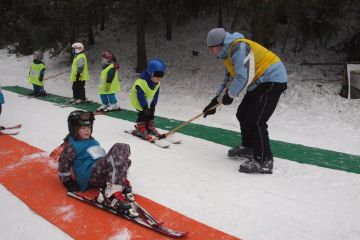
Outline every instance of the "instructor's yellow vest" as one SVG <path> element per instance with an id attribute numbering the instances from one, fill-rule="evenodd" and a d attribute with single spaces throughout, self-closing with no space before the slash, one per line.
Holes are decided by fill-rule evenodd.
<path id="1" fill-rule="evenodd" d="M 106 82 L 109 70 L 112 68 L 114 68 L 114 64 L 110 64 L 104 69 L 103 69 L 100 76 L 101 82 L 98 88 L 99 90 L 99 94 L 110 94 L 119 92 L 121 88 L 120 85 L 119 77 L 118 76 L 118 72 L 116 71 L 113 79 L 108 90 L 106 90 L 106 87 L 109 83 Z"/>
<path id="2" fill-rule="evenodd" d="M 142 106 L 141 106 L 137 97 L 137 93 L 136 86 L 138 86 L 144 91 L 144 95 L 146 99 L 147 100 L 152 99 L 155 95 L 160 86 L 160 82 L 156 85 L 154 89 L 151 89 L 148 85 L 145 79 L 137 79 L 132 87 L 130 95 L 131 104 L 136 110 L 141 111 L 143 110 Z"/>
<path id="3" fill-rule="evenodd" d="M 45 70 L 45 65 L 42 63 L 37 64 L 33 63 L 32 63 L 30 67 L 30 75 L 29 73 L 28 81 L 30 84 L 34 84 L 40 86 L 44 86 L 43 81 L 40 81 L 40 73 L 44 68 Z"/>
<path id="4" fill-rule="evenodd" d="M 76 81 L 77 69 L 78 69 L 77 64 L 80 58 L 83 58 L 84 60 L 84 65 L 82 73 L 80 73 L 80 77 L 79 80 L 81 81 L 85 81 L 90 79 L 90 77 L 88 69 L 88 64 L 86 56 L 84 53 L 81 53 L 74 57 L 71 70 L 70 81 L 72 82 Z"/>
<path id="5" fill-rule="evenodd" d="M 227 51 L 227 57 L 224 61 L 224 65 L 227 70 L 232 78 L 236 77 L 235 76 L 234 64 L 231 61 L 231 50 L 235 43 L 242 42 L 248 43 L 249 44 L 254 55 L 255 63 L 255 75 L 253 79 L 252 78 L 252 83 L 259 79 L 269 66 L 275 63 L 280 61 L 279 57 L 277 56 L 272 52 L 259 44 L 253 41 L 247 39 L 239 38 L 232 42 L 229 47 Z"/>

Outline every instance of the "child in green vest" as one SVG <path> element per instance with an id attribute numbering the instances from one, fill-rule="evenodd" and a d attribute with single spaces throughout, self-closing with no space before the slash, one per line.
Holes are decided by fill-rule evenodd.
<path id="1" fill-rule="evenodd" d="M 33 61 L 30 67 L 29 75 L 28 77 L 28 81 L 33 87 L 33 92 L 29 94 L 29 95 L 37 97 L 46 95 L 46 93 L 44 89 L 44 85 L 43 83 L 45 71 L 45 64 L 42 62 L 43 58 L 43 53 L 39 51 L 35 51 L 33 54 Z"/>
<path id="2" fill-rule="evenodd" d="M 74 57 L 72 64 L 70 79 L 70 81 L 74 84 L 72 85 L 73 95 L 73 99 L 69 103 L 76 104 L 82 103 L 87 101 L 85 91 L 85 81 L 89 80 L 90 76 L 88 68 L 88 64 L 86 55 L 84 53 L 84 46 L 82 43 L 78 42 L 72 45 Z"/>
<path id="3" fill-rule="evenodd" d="M 117 104 L 116 93 L 120 91 L 121 88 L 117 70 L 119 69 L 119 64 L 118 64 L 115 56 L 109 51 L 102 52 L 102 59 L 103 65 L 100 77 L 100 83 L 99 88 L 98 86 L 101 102 L 101 104 L 97 111 L 102 111 L 106 112 L 118 110 L 121 110 L 119 105 Z"/>
<path id="4" fill-rule="evenodd" d="M 144 139 L 148 139 L 150 135 L 156 136 L 160 136 L 159 132 L 155 129 L 154 120 L 155 107 L 157 104 L 159 95 L 160 87 L 160 79 L 164 76 L 166 67 L 164 62 L 159 59 L 153 59 L 148 64 L 147 70 L 141 73 L 139 78 L 135 82 L 131 90 L 130 97 L 132 106 L 138 111 L 137 126 L 136 124 L 135 129 L 132 134 L 140 137 Z"/>

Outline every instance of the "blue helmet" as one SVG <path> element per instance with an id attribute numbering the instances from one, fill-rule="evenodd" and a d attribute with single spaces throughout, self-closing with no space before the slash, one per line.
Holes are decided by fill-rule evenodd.
<path id="1" fill-rule="evenodd" d="M 166 67 L 165 63 L 162 60 L 158 59 L 153 59 L 148 63 L 147 72 L 151 77 L 154 76 L 160 77 L 164 76 L 165 71 Z"/>

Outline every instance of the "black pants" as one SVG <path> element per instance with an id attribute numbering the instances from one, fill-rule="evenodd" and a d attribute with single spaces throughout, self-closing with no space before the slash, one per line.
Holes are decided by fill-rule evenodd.
<path id="1" fill-rule="evenodd" d="M 73 94 L 73 98 L 76 99 L 86 100 L 85 89 L 85 81 L 74 81 L 72 86 Z"/>
<path id="2" fill-rule="evenodd" d="M 242 138 L 242 145 L 254 149 L 254 157 L 258 162 L 262 162 L 272 158 L 273 156 L 270 146 L 269 138 L 267 129 L 268 127 L 267 122 L 273 113 L 276 107 L 281 94 L 287 89 L 287 83 L 261 83 L 253 92 L 247 92 L 238 108 L 236 116 L 240 123 Z"/>

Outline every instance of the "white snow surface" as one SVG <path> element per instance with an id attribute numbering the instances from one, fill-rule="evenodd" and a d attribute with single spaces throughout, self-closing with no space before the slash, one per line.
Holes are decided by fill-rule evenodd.
<path id="1" fill-rule="evenodd" d="M 360 175 L 308 165 L 276 158 L 273 175 L 251 175 L 238 173 L 240 161 L 230 160 L 225 156 L 229 147 L 180 134 L 176 135 L 184 141 L 179 145 L 172 145 L 170 149 L 163 149 L 123 133 L 133 127 L 134 123 L 105 116 L 96 116 L 93 135 L 107 151 L 116 142 L 130 143 L 132 164 L 128 175 L 135 193 L 142 195 L 196 220 L 235 236 L 246 239 L 360 239 L 360 223 L 358 219 L 360 212 Z M 337 95 L 340 85 L 338 81 L 322 82 L 302 81 L 303 75 L 298 68 L 296 60 L 282 55 L 289 72 L 289 85 L 269 123 L 269 131 L 271 139 L 360 155 L 360 100 L 347 100 Z M 157 31 L 149 31 L 147 48 L 148 58 L 158 57 L 164 59 L 168 67 L 166 77 L 163 81 L 156 115 L 183 120 L 187 120 L 198 114 L 214 95 L 217 86 L 222 80 L 222 64 L 209 53 L 205 45 L 206 31 L 212 26 L 200 27 L 194 23 L 192 29 L 185 25 L 175 33 L 177 38 L 185 39 L 181 43 L 162 40 Z M 21 122 L 23 126 L 17 138 L 49 153 L 58 145 L 67 132 L 67 116 L 74 108 L 60 108 L 48 102 L 25 98 L 4 90 L 5 101 L 0 119 L 0 125 L 10 126 Z M 92 80 L 86 83 L 87 96 L 92 100 L 99 101 L 97 88 L 101 65 L 100 53 L 111 45 L 121 65 L 122 92 L 117 95 L 122 108 L 131 109 L 128 95 L 135 78 L 135 37 L 130 34 L 121 34 L 111 31 L 99 38 L 97 45 L 88 51 Z M 2 186 L 0 192 L 0 210 L 13 217 L 2 217 L 0 221 L 1 239 L 42 239 L 45 235 L 49 239 L 69 239 L 67 235 L 28 209 Z M 1 86 L 18 85 L 30 88 L 27 79 L 31 57 L 8 55 L 5 50 L 0 50 L 0 82 Z M 198 119 L 196 123 L 238 131 L 239 127 L 235 114 L 243 94 L 229 106 L 221 107 L 214 116 Z M 68 81 L 68 73 L 45 82 L 45 89 L 50 93 L 71 97 L 71 85 Z M 47 68 L 46 77 L 71 68 L 64 63 L 66 57 L 51 58 L 44 58 Z M 132 234 L 125 229 L 112 239 L 130 239 Z M 191 55 L 192 48 L 201 52 L 197 58 Z M 21 226 L 30 226 L 22 221 L 30 222 L 37 230 Z M 309 76 L 318 70 L 314 68 L 306 71 Z M 197 38 L 189 38 L 191 31 L 196 32 Z"/>

